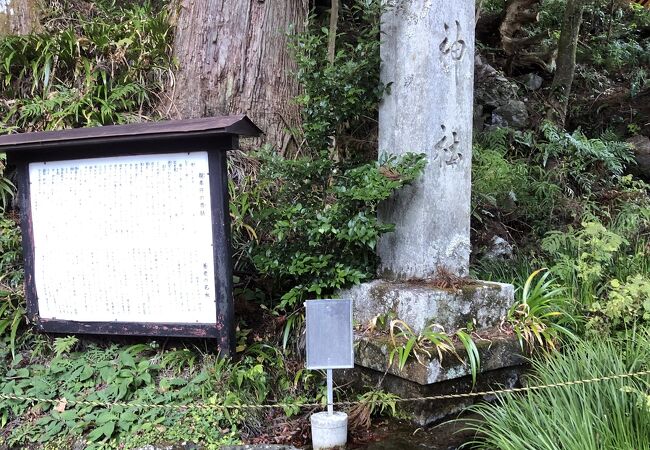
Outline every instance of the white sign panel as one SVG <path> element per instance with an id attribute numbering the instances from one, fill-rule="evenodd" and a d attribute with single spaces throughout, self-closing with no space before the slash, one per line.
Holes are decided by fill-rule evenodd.
<path id="1" fill-rule="evenodd" d="M 40 318 L 94 322 L 216 323 L 216 307 L 208 161 L 207 152 L 194 152 L 160 155 L 145 155 L 34 163 L 29 164 L 31 206 L 33 227 L 35 282 Z"/>
<path id="2" fill-rule="evenodd" d="M 306 313 L 306 368 L 311 369 L 326 369 L 349 368 L 354 367 L 352 319 L 352 299 L 321 299 L 305 301 Z"/>

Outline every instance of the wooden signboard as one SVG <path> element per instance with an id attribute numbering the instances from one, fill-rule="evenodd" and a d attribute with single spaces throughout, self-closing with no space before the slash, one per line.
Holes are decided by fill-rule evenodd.
<path id="1" fill-rule="evenodd" d="M 245 116 L 224 117 L 79 129 L 54 132 L 30 133 L 0 137 L 0 151 L 7 151 L 9 163 L 16 165 L 25 263 L 28 317 L 45 332 L 200 337 L 216 338 L 223 353 L 230 353 L 234 345 L 231 259 L 226 161 L 226 151 L 238 147 L 238 135 L 255 136 L 260 132 Z"/>

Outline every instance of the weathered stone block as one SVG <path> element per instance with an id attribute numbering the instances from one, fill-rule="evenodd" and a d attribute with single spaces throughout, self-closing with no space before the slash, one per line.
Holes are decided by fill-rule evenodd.
<path id="1" fill-rule="evenodd" d="M 472 384 L 471 377 L 467 376 L 429 385 L 423 385 L 391 374 L 387 374 L 362 367 L 335 371 L 335 379 L 355 389 L 367 390 L 367 386 L 375 386 L 386 391 L 391 392 L 403 398 L 418 398 L 449 394 L 456 394 L 516 387 L 520 385 L 520 379 L 527 366 L 516 366 L 485 372 L 479 376 L 476 385 Z M 493 401 L 496 397 L 492 395 L 469 397 L 460 399 L 424 400 L 400 403 L 400 407 L 410 415 L 412 421 L 419 426 L 427 426 L 446 418 L 457 414 L 467 407 L 478 401 Z"/>
<path id="2" fill-rule="evenodd" d="M 357 335 L 355 349 L 355 364 L 384 373 L 391 374 L 421 385 L 426 385 L 463 377 L 471 374 L 470 367 L 466 360 L 464 347 L 458 342 L 455 346 L 455 351 L 460 357 L 450 354 L 443 354 L 443 360 L 439 359 L 435 349 L 430 350 L 431 357 L 422 352 L 419 353 L 419 361 L 413 354 L 401 371 L 398 366 L 397 357 L 393 358 L 393 363 L 389 364 L 390 355 L 393 345 L 388 336 L 379 336 Z M 525 359 L 518 342 L 514 336 L 495 331 L 488 334 L 483 339 L 474 338 L 480 357 L 480 373 L 507 367 L 520 365 L 525 363 Z"/>
<path id="3" fill-rule="evenodd" d="M 390 315 L 407 323 L 416 334 L 420 334 L 428 325 L 437 324 L 443 327 L 447 333 L 466 326 L 468 322 L 474 321 L 478 329 L 493 327 L 498 325 L 514 301 L 514 287 L 509 284 L 479 281 L 473 281 L 456 289 L 442 289 L 434 287 L 425 281 L 397 282 L 382 280 L 375 280 L 354 287 L 339 294 L 341 298 L 351 298 L 353 302 L 353 315 L 355 322 L 364 325 L 378 315 Z"/>
<path id="4" fill-rule="evenodd" d="M 399 369 L 396 355 L 392 364 L 388 364 L 393 345 L 389 337 L 378 333 L 355 335 L 355 368 L 335 372 L 339 380 L 345 380 L 346 384 L 352 383 L 353 388 L 363 390 L 370 386 L 377 386 L 402 398 L 418 398 L 449 394 L 456 394 L 515 387 L 518 383 L 527 363 L 527 359 L 520 346 L 516 336 L 493 329 L 483 331 L 480 338 L 473 338 L 480 355 L 480 368 L 477 378 L 476 384 L 472 384 L 471 371 L 467 361 L 466 352 L 462 344 L 456 342 L 455 351 L 460 357 L 450 354 L 443 354 L 442 362 L 433 348 L 429 350 L 430 356 L 420 352 L 419 362 L 412 354 L 403 369 Z M 411 417 L 412 421 L 420 426 L 428 425 L 457 413 L 479 400 L 492 400 L 494 395 L 435 400 L 420 400 L 401 404 Z"/>

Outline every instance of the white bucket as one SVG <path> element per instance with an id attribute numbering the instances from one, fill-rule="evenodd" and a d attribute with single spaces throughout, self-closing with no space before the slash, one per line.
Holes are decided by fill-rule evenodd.
<path id="1" fill-rule="evenodd" d="M 348 417 L 346 413 L 340 412 L 334 412 L 331 414 L 327 412 L 319 412 L 310 416 L 311 425 L 313 450 L 319 450 L 340 449 L 345 448 L 347 441 L 347 421 Z"/>

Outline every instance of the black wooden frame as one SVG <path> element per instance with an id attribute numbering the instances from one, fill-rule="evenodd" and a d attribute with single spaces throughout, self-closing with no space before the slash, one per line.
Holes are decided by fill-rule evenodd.
<path id="1" fill-rule="evenodd" d="M 25 268 L 25 289 L 28 319 L 41 331 L 55 333 L 77 333 L 210 338 L 217 339 L 218 351 L 226 355 L 233 353 L 235 345 L 230 224 L 226 151 L 238 148 L 238 134 L 257 135 L 260 131 L 244 116 L 244 120 L 236 121 L 231 129 L 213 129 L 184 133 L 173 132 L 166 134 L 162 132 L 149 135 L 115 135 L 108 137 L 89 137 L 83 140 L 44 143 L 38 140 L 39 133 L 28 133 L 34 138 L 25 142 L 36 142 L 32 146 L 21 144 L 20 148 L 15 147 L 16 136 L 0 137 L 0 151 L 3 151 L 3 139 L 12 138 L 6 145 L 9 164 L 15 165 L 17 173 L 18 202 Z M 207 152 L 210 177 L 210 200 L 212 215 L 213 256 L 215 275 L 216 317 L 214 323 L 161 323 L 72 321 L 40 318 L 37 292 L 34 277 L 35 269 L 34 241 L 30 194 L 29 164 L 35 162 L 62 161 L 105 157 L 178 153 Z M 152 128 L 161 129 L 161 124 L 151 124 Z M 167 122 L 175 125 L 180 122 Z M 80 130 L 72 130 L 78 134 Z"/>

